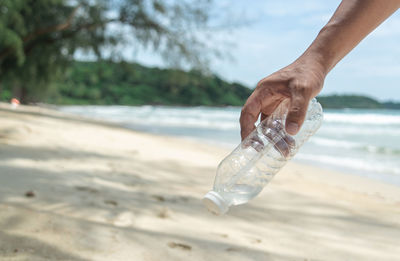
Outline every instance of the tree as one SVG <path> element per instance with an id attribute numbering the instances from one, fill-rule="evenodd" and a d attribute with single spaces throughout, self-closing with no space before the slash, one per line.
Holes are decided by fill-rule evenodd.
<path id="1" fill-rule="evenodd" d="M 238 106 L 242 105 L 251 93 L 250 89 L 238 83 L 229 83 L 214 75 L 206 75 L 195 70 L 187 71 L 175 69 L 168 69 L 152 68 L 133 63 L 104 61 L 90 62 L 80 62 L 76 61 L 71 64 L 66 72 L 64 77 L 55 81 L 58 92 L 53 95 L 50 95 L 43 101 L 55 104 L 88 104 L 109 105 L 113 104 L 130 105 L 156 104 L 161 105 L 209 105 L 216 106 L 231 105 Z"/>
<path id="2" fill-rule="evenodd" d="M 164 0 L 17 0 L 0 0 L 0 95 L 1 87 L 13 92 L 23 102 L 39 100 L 45 90 L 51 89 L 54 78 L 63 73 L 67 65 L 72 61 L 77 50 L 91 52 L 101 59 L 105 48 L 110 48 L 134 39 L 136 43 L 154 48 L 166 59 L 175 64 L 182 63 L 197 65 L 204 63 L 203 53 L 205 46 L 194 29 L 207 25 L 209 18 L 207 12 L 211 4 L 210 0 Z"/>

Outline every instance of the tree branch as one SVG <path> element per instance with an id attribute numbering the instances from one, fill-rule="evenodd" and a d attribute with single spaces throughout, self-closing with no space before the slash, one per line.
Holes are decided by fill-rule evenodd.
<path id="1" fill-rule="evenodd" d="M 81 5 L 77 5 L 73 10 L 64 23 L 56 25 L 51 26 L 37 30 L 31 33 L 23 38 L 23 43 L 30 41 L 39 36 L 50 33 L 64 30 L 70 27 L 71 23 Z M 14 48 L 13 47 L 9 47 L 0 52 L 0 61 L 4 59 L 6 57 L 13 52 Z"/>
<path id="2" fill-rule="evenodd" d="M 66 29 L 70 27 L 71 25 L 71 23 L 77 12 L 80 7 L 80 5 L 79 5 L 75 7 L 65 22 L 60 24 L 51 26 L 37 30 L 31 33 L 25 37 L 23 38 L 23 42 L 27 42 L 39 36 L 50 33 L 55 32 L 61 31 Z"/>

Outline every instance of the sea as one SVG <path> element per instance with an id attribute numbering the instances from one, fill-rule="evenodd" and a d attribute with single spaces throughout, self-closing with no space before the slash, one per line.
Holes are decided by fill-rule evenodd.
<path id="1" fill-rule="evenodd" d="M 354 175 L 358 175 L 382 181 L 400 186 L 400 110 L 376 110 L 342 109 L 338 110 L 326 109 L 322 126 L 318 131 L 300 150 L 293 160 L 329 169 L 337 170 Z M 134 130 L 156 134 L 176 136 L 188 139 L 193 139 L 232 149 L 240 143 L 239 126 L 240 107 L 185 107 L 151 106 L 62 106 L 57 109 L 62 111 L 94 119 L 109 121 Z"/>

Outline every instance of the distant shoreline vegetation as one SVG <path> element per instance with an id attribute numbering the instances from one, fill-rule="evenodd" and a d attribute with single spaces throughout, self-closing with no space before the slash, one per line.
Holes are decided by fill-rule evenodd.
<path id="1" fill-rule="evenodd" d="M 210 106 L 241 106 L 251 93 L 250 89 L 238 83 L 229 83 L 214 75 L 207 75 L 197 70 L 186 71 L 175 69 L 163 69 L 146 67 L 135 63 L 103 61 L 99 62 L 74 62 L 67 71 L 63 79 L 56 81 L 54 88 L 55 92 L 45 101 L 56 104 L 66 104 L 129 105 L 143 105 L 147 104 L 158 105 L 172 105 L 195 106 L 199 105 Z"/>
<path id="2" fill-rule="evenodd" d="M 199 106 L 242 106 L 253 90 L 239 83 L 230 83 L 221 79 L 217 75 L 200 73 L 200 71 L 186 71 L 175 69 L 169 69 L 151 68 L 134 63 L 105 61 L 91 62 L 75 61 L 68 68 L 63 77 L 56 80 L 52 85 L 47 96 L 43 95 L 39 101 L 59 105 L 130 105 L 134 106 L 143 105 Z M 369 97 L 358 95 L 330 95 L 317 97 L 324 108 L 341 109 L 346 108 L 369 109 L 400 109 L 400 103 L 392 102 L 381 102 Z M 0 100 L 7 101 L 13 96 L 4 88 L 0 96 Z"/>
<path id="3" fill-rule="evenodd" d="M 331 95 L 327 96 L 317 96 L 318 100 L 324 108 L 339 109 L 349 108 L 358 109 L 400 109 L 400 103 L 392 102 L 380 102 L 372 98 L 366 96 L 358 95 Z"/>

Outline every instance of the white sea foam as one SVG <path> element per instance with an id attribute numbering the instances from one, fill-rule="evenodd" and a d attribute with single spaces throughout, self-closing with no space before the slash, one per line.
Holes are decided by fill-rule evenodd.
<path id="1" fill-rule="evenodd" d="M 400 125 L 400 115 L 390 115 L 370 113 L 365 113 L 367 114 L 361 113 L 354 114 L 346 113 L 324 113 L 324 121 L 331 123 L 345 123 L 354 125 L 354 124 L 377 125 Z"/>
<path id="2" fill-rule="evenodd" d="M 341 167 L 352 169 L 362 170 L 370 172 L 400 175 L 400 167 L 390 162 L 367 161 L 362 159 L 348 156 L 342 157 L 326 155 L 316 154 L 310 154 L 300 153 L 294 157 L 297 159 L 301 159 L 311 161 L 315 161 Z"/>
<path id="3" fill-rule="evenodd" d="M 82 106 L 71 106 L 69 107 L 62 107 L 62 110 L 72 113 L 82 114 L 86 116 L 109 120 L 119 123 L 128 123 L 131 125 L 154 125 L 175 127 L 207 128 L 225 130 L 237 130 L 239 127 L 239 119 L 236 113 L 232 113 L 232 111 L 225 111 L 217 110 L 220 108 L 209 108 L 199 107 L 189 108 L 173 107 L 151 106 L 129 107 L 131 106 L 88 106 L 83 110 Z"/>
<path id="4" fill-rule="evenodd" d="M 337 134 L 346 135 L 359 135 L 363 136 L 388 135 L 395 137 L 400 137 L 400 126 L 389 126 L 391 125 L 384 126 L 376 125 L 372 127 L 370 126 L 360 126 L 349 124 L 323 123 L 318 133 L 323 133 L 327 135 L 333 135 Z"/>
<path id="5" fill-rule="evenodd" d="M 310 139 L 310 143 L 313 143 L 317 145 L 332 147 L 339 147 L 345 149 L 359 148 L 363 146 L 365 146 L 361 143 L 356 142 L 341 140 L 324 138 L 316 136 L 317 137 L 313 137 Z"/>

